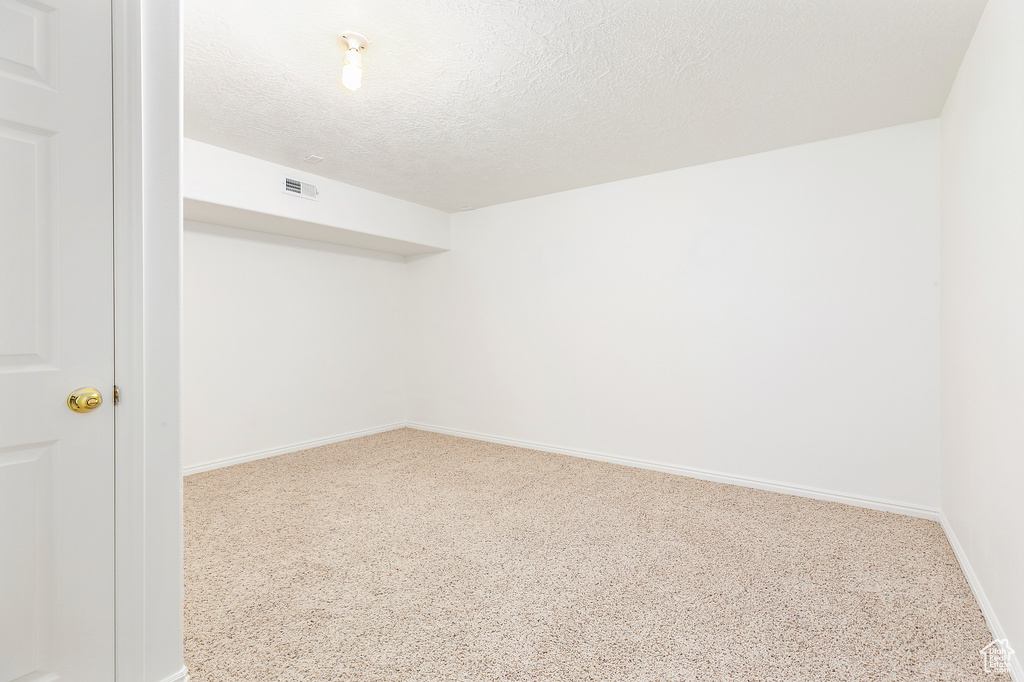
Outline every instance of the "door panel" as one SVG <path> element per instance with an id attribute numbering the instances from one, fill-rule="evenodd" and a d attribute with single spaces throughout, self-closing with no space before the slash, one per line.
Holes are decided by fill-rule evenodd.
<path id="1" fill-rule="evenodd" d="M 10 448 L 0 452 L 0 517 L 5 521 L 0 526 L 0 545 L 15 561 L 5 562 L 4 583 L 5 611 L 19 617 L 0 619 L 0 640 L 3 644 L 3 656 L 0 660 L 0 679 L 15 679 L 38 670 L 38 662 L 45 656 L 45 634 L 52 630 L 53 596 L 49 587 L 52 583 L 53 553 L 53 504 L 50 495 L 54 485 L 52 467 L 55 460 L 56 443 L 43 443 Z"/>
<path id="2" fill-rule="evenodd" d="M 0 73 L 9 78 L 53 88 L 54 84 L 52 80 L 54 55 L 56 47 L 54 17 L 54 8 L 32 0 L 0 0 Z"/>
<path id="3" fill-rule="evenodd" d="M 53 297 L 51 283 L 53 272 L 53 228 L 48 191 L 52 184 L 52 167 L 50 155 L 50 134 L 0 120 L 0 205 L 5 215 L 0 240 L 0 370 L 18 365 L 50 365 L 53 342 Z"/>
<path id="4" fill-rule="evenodd" d="M 0 0 L 0 682 L 110 682 L 113 678 L 113 357 L 111 59 L 109 0 Z M 87 413 L 72 412 L 65 403 L 70 390 L 92 385 L 105 397 L 102 405 Z"/>

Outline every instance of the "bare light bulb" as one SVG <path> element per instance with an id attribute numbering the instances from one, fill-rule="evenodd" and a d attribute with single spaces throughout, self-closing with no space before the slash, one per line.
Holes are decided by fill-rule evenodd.
<path id="1" fill-rule="evenodd" d="M 357 91 L 361 85 L 362 75 L 362 60 L 361 51 L 367 47 L 368 41 L 364 35 L 354 31 L 346 31 L 339 35 L 339 43 L 344 46 L 346 50 L 343 64 L 341 81 L 343 86 L 350 91 Z"/>
<path id="2" fill-rule="evenodd" d="M 358 48 L 353 47 L 346 52 L 342 72 L 342 83 L 344 87 L 351 91 L 357 91 L 361 85 L 362 71 L 362 59 L 360 54 Z"/>

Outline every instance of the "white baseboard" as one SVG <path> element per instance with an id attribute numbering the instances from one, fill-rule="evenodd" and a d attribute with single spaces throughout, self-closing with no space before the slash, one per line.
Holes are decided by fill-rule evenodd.
<path id="1" fill-rule="evenodd" d="M 763 479 L 738 476 L 707 470 L 676 465 L 653 461 L 554 446 L 455 429 L 450 429 L 419 423 L 409 422 L 404 425 L 410 428 L 519 447 L 528 449 L 601 461 L 639 468 L 654 470 L 688 477 L 826 501 L 837 502 L 850 505 L 938 521 L 940 512 L 937 508 L 926 507 L 889 500 L 847 494 L 823 489 L 799 486 Z"/>
<path id="2" fill-rule="evenodd" d="M 800 486 L 764 479 L 739 476 L 713 471 L 609 454 L 554 446 L 546 444 L 506 438 L 464 430 L 446 428 L 414 422 L 399 422 L 377 427 L 271 449 L 247 453 L 183 468 L 183 476 L 242 463 L 294 452 L 405 427 L 518 447 L 641 468 L 706 480 L 804 497 L 939 521 L 940 513 L 938 509 L 890 500 L 848 494 L 824 489 Z"/>
<path id="3" fill-rule="evenodd" d="M 1008 639 L 982 586 L 978 577 L 970 563 L 965 552 L 945 514 L 940 512 L 939 522 L 951 546 L 968 583 L 981 609 L 994 640 Z M 1014 682 L 1024 682 L 1024 667 L 1022 667 L 1021 658 L 1024 654 L 1019 647 L 1015 647 L 1010 643 L 1016 652 L 1010 659 L 1011 671 L 1011 677 Z M 1023 648 L 1024 643 L 1018 643 Z"/>
<path id="4" fill-rule="evenodd" d="M 257 451 L 182 468 L 182 475 L 184 476 L 256 460 L 295 452 L 320 446 L 393 430 L 407 426 L 404 422 L 399 422 L 368 429 L 332 436 L 324 438 L 266 450 Z"/>
<path id="5" fill-rule="evenodd" d="M 187 668 L 183 666 L 178 672 L 168 677 L 160 682 L 189 682 L 189 677 Z"/>

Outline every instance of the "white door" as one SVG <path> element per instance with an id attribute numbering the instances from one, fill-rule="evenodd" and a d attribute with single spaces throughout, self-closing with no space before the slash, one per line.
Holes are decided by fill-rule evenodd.
<path id="1" fill-rule="evenodd" d="M 111 26 L 111 0 L 0 0 L 0 682 L 92 682 L 113 680 L 113 378 Z M 80 387 L 94 387 L 102 396 L 102 404 L 87 412 L 73 412 L 66 403 L 69 392 Z"/>

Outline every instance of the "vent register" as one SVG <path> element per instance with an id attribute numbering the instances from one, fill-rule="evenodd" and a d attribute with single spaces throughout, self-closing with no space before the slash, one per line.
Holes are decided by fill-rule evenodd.
<path id="1" fill-rule="evenodd" d="M 286 177 L 284 180 L 284 186 L 283 193 L 300 197 L 305 199 L 317 201 L 319 193 L 317 186 L 313 184 Z"/>

